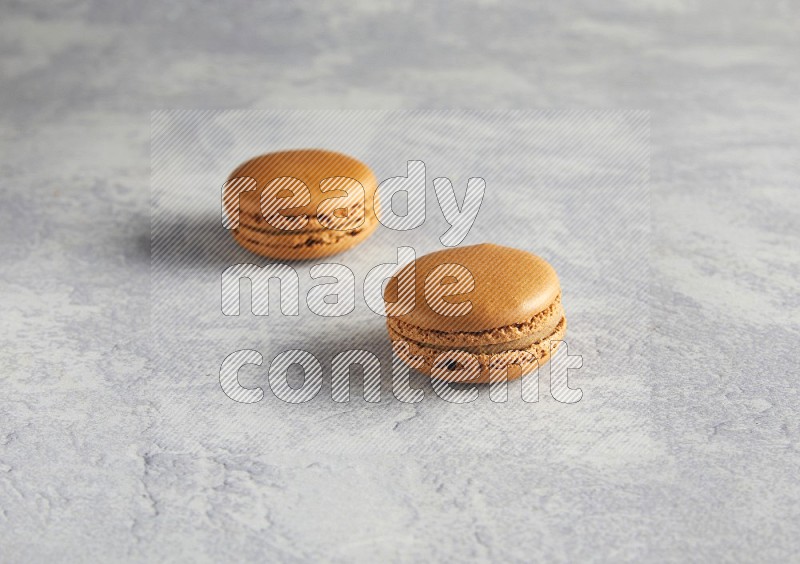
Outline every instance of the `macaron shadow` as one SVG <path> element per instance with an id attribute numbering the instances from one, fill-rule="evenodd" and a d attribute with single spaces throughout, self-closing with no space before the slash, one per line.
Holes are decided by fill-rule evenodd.
<path id="1" fill-rule="evenodd" d="M 230 231 L 223 226 L 219 214 L 173 216 L 157 223 L 158 235 L 156 240 L 152 230 L 148 228 L 147 233 L 141 233 L 134 240 L 135 255 L 142 260 L 157 262 L 161 266 L 170 265 L 177 269 L 186 269 L 209 270 L 219 272 L 234 264 L 245 263 L 264 264 L 283 263 L 299 266 L 324 262 L 325 259 L 314 258 L 302 260 L 272 259 L 252 252 L 237 244 Z M 346 256 L 350 249 L 334 256 Z"/>
<path id="2" fill-rule="evenodd" d="M 321 364 L 323 372 L 322 388 L 319 394 L 309 405 L 321 401 L 337 403 L 331 399 L 332 383 L 332 362 L 337 355 L 349 350 L 363 350 L 374 354 L 380 362 L 381 376 L 381 394 L 380 404 L 398 403 L 392 392 L 393 388 L 393 371 L 391 342 L 386 338 L 383 319 L 376 317 L 373 323 L 367 324 L 354 320 L 360 327 L 356 330 L 345 333 L 341 331 L 330 331 L 316 335 L 313 343 L 298 343 L 296 348 L 306 350 L 314 355 Z M 358 364 L 352 364 L 349 369 L 350 379 L 350 400 L 341 405 L 361 404 L 367 406 L 378 404 L 367 402 L 364 398 L 364 374 L 362 366 Z M 412 388 L 423 390 L 427 399 L 435 393 L 431 388 L 429 376 L 412 369 L 409 373 L 409 383 Z M 296 366 L 289 371 L 288 380 L 291 387 L 300 387 L 303 382 L 300 369 Z M 347 324 L 346 317 L 339 323 L 340 326 Z"/>

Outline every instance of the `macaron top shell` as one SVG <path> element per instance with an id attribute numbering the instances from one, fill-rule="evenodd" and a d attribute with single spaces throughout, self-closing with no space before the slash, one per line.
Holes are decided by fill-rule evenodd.
<path id="1" fill-rule="evenodd" d="M 341 153 L 318 149 L 299 149 L 271 153 L 252 158 L 239 166 L 230 174 L 226 188 L 226 213 L 232 215 L 238 202 L 241 221 L 257 227 L 262 230 L 280 232 L 280 228 L 272 226 L 262 218 L 261 193 L 271 182 L 281 179 L 278 183 L 288 196 L 298 184 L 290 179 L 297 179 L 306 185 L 310 199 L 306 205 L 282 210 L 281 215 L 288 217 L 303 215 L 310 216 L 306 230 L 325 229 L 316 219 L 317 211 L 320 203 L 331 198 L 337 198 L 337 207 L 350 207 L 365 206 L 371 209 L 377 185 L 377 179 L 369 167 L 357 159 Z M 342 183 L 332 183 L 329 190 L 324 192 L 319 188 L 322 181 L 334 177 L 340 177 L 352 179 L 360 183 L 364 190 L 363 198 L 359 191 L 345 190 Z M 255 190 L 242 191 L 240 186 L 230 180 L 253 178 L 258 185 Z"/>
<path id="2" fill-rule="evenodd" d="M 561 290 L 557 274 L 550 264 L 542 258 L 522 250 L 491 244 L 480 244 L 472 246 L 447 249 L 423 256 L 399 270 L 397 277 L 387 286 L 384 296 L 387 302 L 396 302 L 404 274 L 408 275 L 413 263 L 415 271 L 414 291 L 415 305 L 411 311 L 393 318 L 423 329 L 447 332 L 480 332 L 525 322 L 547 309 L 559 298 Z M 428 293 L 431 303 L 426 298 L 426 278 L 436 267 L 447 264 L 463 265 L 474 278 L 474 288 L 458 295 L 435 297 L 435 285 L 428 284 Z M 442 300 L 448 304 L 456 304 L 467 301 L 471 302 L 471 307 L 466 315 L 443 315 L 432 308 L 437 306 L 435 300 Z M 462 281 L 460 276 L 454 270 L 454 279 L 442 279 L 445 288 L 447 282 Z M 391 317 L 391 308 L 387 305 L 387 311 Z"/>

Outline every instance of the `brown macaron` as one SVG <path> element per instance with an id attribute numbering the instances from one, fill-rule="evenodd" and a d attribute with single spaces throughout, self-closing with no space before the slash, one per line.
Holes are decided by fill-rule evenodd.
<path id="1" fill-rule="evenodd" d="M 347 250 L 367 238 L 377 227 L 377 180 L 370 168 L 359 160 L 337 152 L 315 149 L 302 149 L 265 154 L 246 161 L 232 172 L 225 186 L 223 202 L 234 239 L 243 247 L 262 256 L 279 259 L 302 260 L 327 256 Z"/>
<path id="2" fill-rule="evenodd" d="M 547 362 L 551 355 L 551 342 L 564 339 L 566 327 L 559 280 L 553 267 L 543 259 L 526 251 L 490 244 L 447 249 L 423 256 L 402 268 L 386 287 L 384 298 L 387 303 L 387 327 L 396 352 L 401 359 L 417 370 L 443 380 L 485 383 L 504 378 L 515 379 Z"/>

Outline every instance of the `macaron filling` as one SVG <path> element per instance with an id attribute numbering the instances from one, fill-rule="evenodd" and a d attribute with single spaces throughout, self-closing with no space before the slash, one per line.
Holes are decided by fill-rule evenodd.
<path id="1" fill-rule="evenodd" d="M 269 225 L 261 217 L 260 224 L 265 227 L 254 227 L 247 221 L 242 221 L 234 234 L 244 241 L 262 248 L 283 249 L 299 249 L 316 246 L 333 245 L 348 239 L 356 237 L 376 226 L 377 218 L 374 213 L 367 212 L 361 226 L 347 230 L 336 230 L 319 225 L 316 217 L 310 218 L 309 226 L 301 230 L 277 230 Z M 348 214 L 365 213 L 363 205 L 355 204 L 348 209 Z M 246 220 L 252 219 L 252 215 L 247 215 Z"/>
<path id="2" fill-rule="evenodd" d="M 273 238 L 271 233 L 269 238 L 256 238 L 252 235 L 248 236 L 254 229 L 240 225 L 239 235 L 243 240 L 255 245 L 268 248 L 296 249 L 318 245 L 329 245 L 337 243 L 348 238 L 356 237 L 371 227 L 372 221 L 354 230 L 344 231 L 320 230 L 288 233 L 284 236 L 278 235 Z"/>
<path id="3" fill-rule="evenodd" d="M 422 328 L 401 319 L 393 318 L 387 318 L 387 325 L 397 333 L 411 340 L 446 350 L 453 349 L 466 350 L 465 346 L 484 346 L 492 344 L 504 345 L 529 337 L 535 342 L 551 335 L 564 316 L 560 292 L 547 308 L 525 321 L 511 325 L 475 332 L 444 331 Z"/>
<path id="4" fill-rule="evenodd" d="M 526 350 L 556 335 L 565 326 L 566 320 L 562 317 L 555 326 L 539 332 L 506 342 L 478 345 L 453 347 L 428 343 L 426 342 L 414 341 L 417 345 L 441 351 L 453 350 L 457 350 L 475 354 L 495 354 L 512 350 Z M 395 330 L 394 332 L 402 339 L 412 340 Z"/>
<path id="5" fill-rule="evenodd" d="M 365 214 L 365 207 L 363 202 L 359 202 L 354 204 L 347 208 L 348 213 L 348 217 L 357 216 L 361 216 L 365 218 L 361 226 L 348 230 L 331 229 L 320 222 L 320 219 L 327 221 L 333 221 L 332 214 L 310 215 L 308 223 L 304 228 L 296 230 L 277 229 L 264 220 L 263 216 L 256 214 L 242 214 L 239 227 L 245 227 L 250 230 L 266 234 L 278 236 L 285 235 L 289 236 L 304 233 L 319 231 L 336 231 L 341 232 L 358 230 L 365 224 L 369 223 L 375 217 L 374 214 Z"/>

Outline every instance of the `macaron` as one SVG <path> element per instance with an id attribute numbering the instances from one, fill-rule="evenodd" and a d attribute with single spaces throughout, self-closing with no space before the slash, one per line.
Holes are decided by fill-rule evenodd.
<path id="1" fill-rule="evenodd" d="M 415 369 L 443 380 L 487 383 L 498 378 L 516 379 L 546 363 L 551 355 L 551 341 L 555 341 L 552 351 L 565 336 L 566 322 L 558 276 L 552 266 L 543 258 L 522 250 L 491 244 L 481 244 L 443 250 L 423 256 L 401 268 L 385 289 L 388 333 L 399 358 Z M 413 296 L 413 307 L 407 306 Z"/>
<path id="2" fill-rule="evenodd" d="M 377 180 L 370 168 L 359 160 L 341 153 L 317 149 L 303 149 L 269 153 L 248 160 L 234 170 L 225 185 L 223 199 L 229 228 L 235 241 L 243 247 L 259 255 L 277 259 L 302 260 L 327 256 L 347 250 L 365 240 L 377 227 Z"/>

